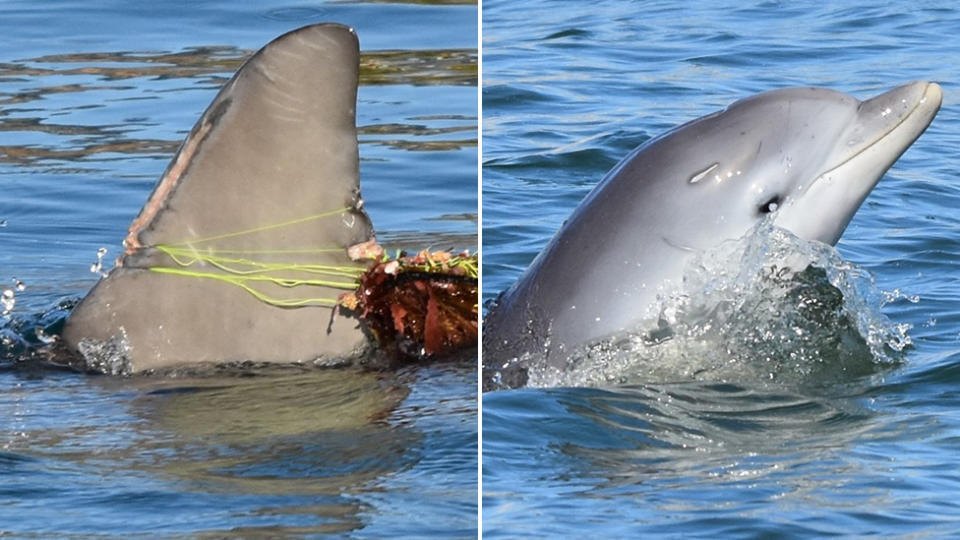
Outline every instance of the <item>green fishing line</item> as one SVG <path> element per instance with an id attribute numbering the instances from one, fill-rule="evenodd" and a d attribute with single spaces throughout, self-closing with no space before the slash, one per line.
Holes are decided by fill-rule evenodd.
<path id="1" fill-rule="evenodd" d="M 176 243 L 147 246 L 167 255 L 178 267 L 155 266 L 149 268 L 152 272 L 204 279 L 211 279 L 238 286 L 264 303 L 280 307 L 299 307 L 312 305 L 335 306 L 338 302 L 337 298 L 315 297 L 284 299 L 271 296 L 254 287 L 255 283 L 266 283 L 285 288 L 306 287 L 326 287 L 350 291 L 357 290 L 359 277 L 364 271 L 363 267 L 312 263 L 270 262 L 255 260 L 251 257 L 273 255 L 305 255 L 329 253 L 345 253 L 344 247 L 255 250 L 221 249 L 211 248 L 198 249 L 198 244 L 205 244 L 279 229 L 342 214 L 352 208 L 344 208 L 273 224 Z M 311 279 L 289 277 L 291 271 L 322 277 Z M 224 272 L 193 270 L 193 266 L 208 266 Z"/>

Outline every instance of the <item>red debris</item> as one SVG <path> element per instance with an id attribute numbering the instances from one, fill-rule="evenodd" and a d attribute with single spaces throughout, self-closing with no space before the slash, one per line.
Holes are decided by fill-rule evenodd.
<path id="1" fill-rule="evenodd" d="M 464 348 L 476 347 L 478 330 L 478 299 L 477 256 L 464 253 L 456 256 L 448 252 L 434 252 L 423 251 L 413 256 L 401 256 L 394 260 L 374 261 L 360 279 L 360 287 L 356 292 L 343 295 L 340 300 L 341 305 L 358 313 L 383 349 L 400 361 L 406 361 L 443 356 Z"/>

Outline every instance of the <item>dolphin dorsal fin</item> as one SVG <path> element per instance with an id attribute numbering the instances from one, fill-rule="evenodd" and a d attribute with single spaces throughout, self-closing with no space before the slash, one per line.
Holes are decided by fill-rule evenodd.
<path id="1" fill-rule="evenodd" d="M 307 243 L 343 247 L 367 240 L 372 233 L 369 221 L 359 206 L 358 154 L 355 121 L 359 53 L 358 40 L 352 29 L 333 23 L 305 27 L 281 36 L 250 57 L 216 97 L 181 146 L 131 227 L 124 242 L 128 254 L 141 247 L 163 244 L 184 244 L 199 239 L 261 228 L 340 209 L 351 209 L 341 216 L 296 227 L 278 228 L 267 234 L 237 236 L 219 243 L 221 248 L 250 249 Z"/>
<path id="2" fill-rule="evenodd" d="M 365 264 L 350 259 L 345 248 L 373 239 L 372 227 L 360 199 L 355 113 L 360 51 L 354 30 L 337 24 L 318 24 L 297 29 L 278 38 L 250 57 L 218 94 L 180 148 L 130 228 L 119 263 L 73 310 L 64 328 L 63 343 L 82 354 L 88 368 L 111 372 L 132 372 L 198 362 L 308 362 L 320 359 L 338 361 L 365 353 L 370 344 L 357 320 L 330 317 L 338 295 L 353 287 Z"/>

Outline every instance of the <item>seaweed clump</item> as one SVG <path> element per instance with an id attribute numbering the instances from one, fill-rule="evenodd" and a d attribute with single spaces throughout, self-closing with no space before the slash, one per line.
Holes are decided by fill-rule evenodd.
<path id="1" fill-rule="evenodd" d="M 417 361 L 445 356 L 462 349 L 476 347 L 478 332 L 478 255 L 465 252 L 456 254 L 446 251 L 431 252 L 425 249 L 412 256 L 400 251 L 393 260 L 384 255 L 381 247 L 371 242 L 353 247 L 351 257 L 373 259 L 360 278 L 358 290 L 340 295 L 339 305 L 356 313 L 370 331 L 382 350 L 399 362 Z"/>

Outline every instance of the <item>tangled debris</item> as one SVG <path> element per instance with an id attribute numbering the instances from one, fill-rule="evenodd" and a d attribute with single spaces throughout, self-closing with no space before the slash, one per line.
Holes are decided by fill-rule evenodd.
<path id="1" fill-rule="evenodd" d="M 412 256 L 400 251 L 393 260 L 384 255 L 381 247 L 373 241 L 351 247 L 350 255 L 356 259 L 373 259 L 361 278 L 358 291 L 342 294 L 339 299 L 339 305 L 356 313 L 367 326 L 383 350 L 392 355 L 396 361 L 413 361 L 446 355 L 461 349 L 476 346 L 478 331 L 478 256 L 464 252 L 455 255 L 448 251 L 431 252 L 426 249 Z"/>

